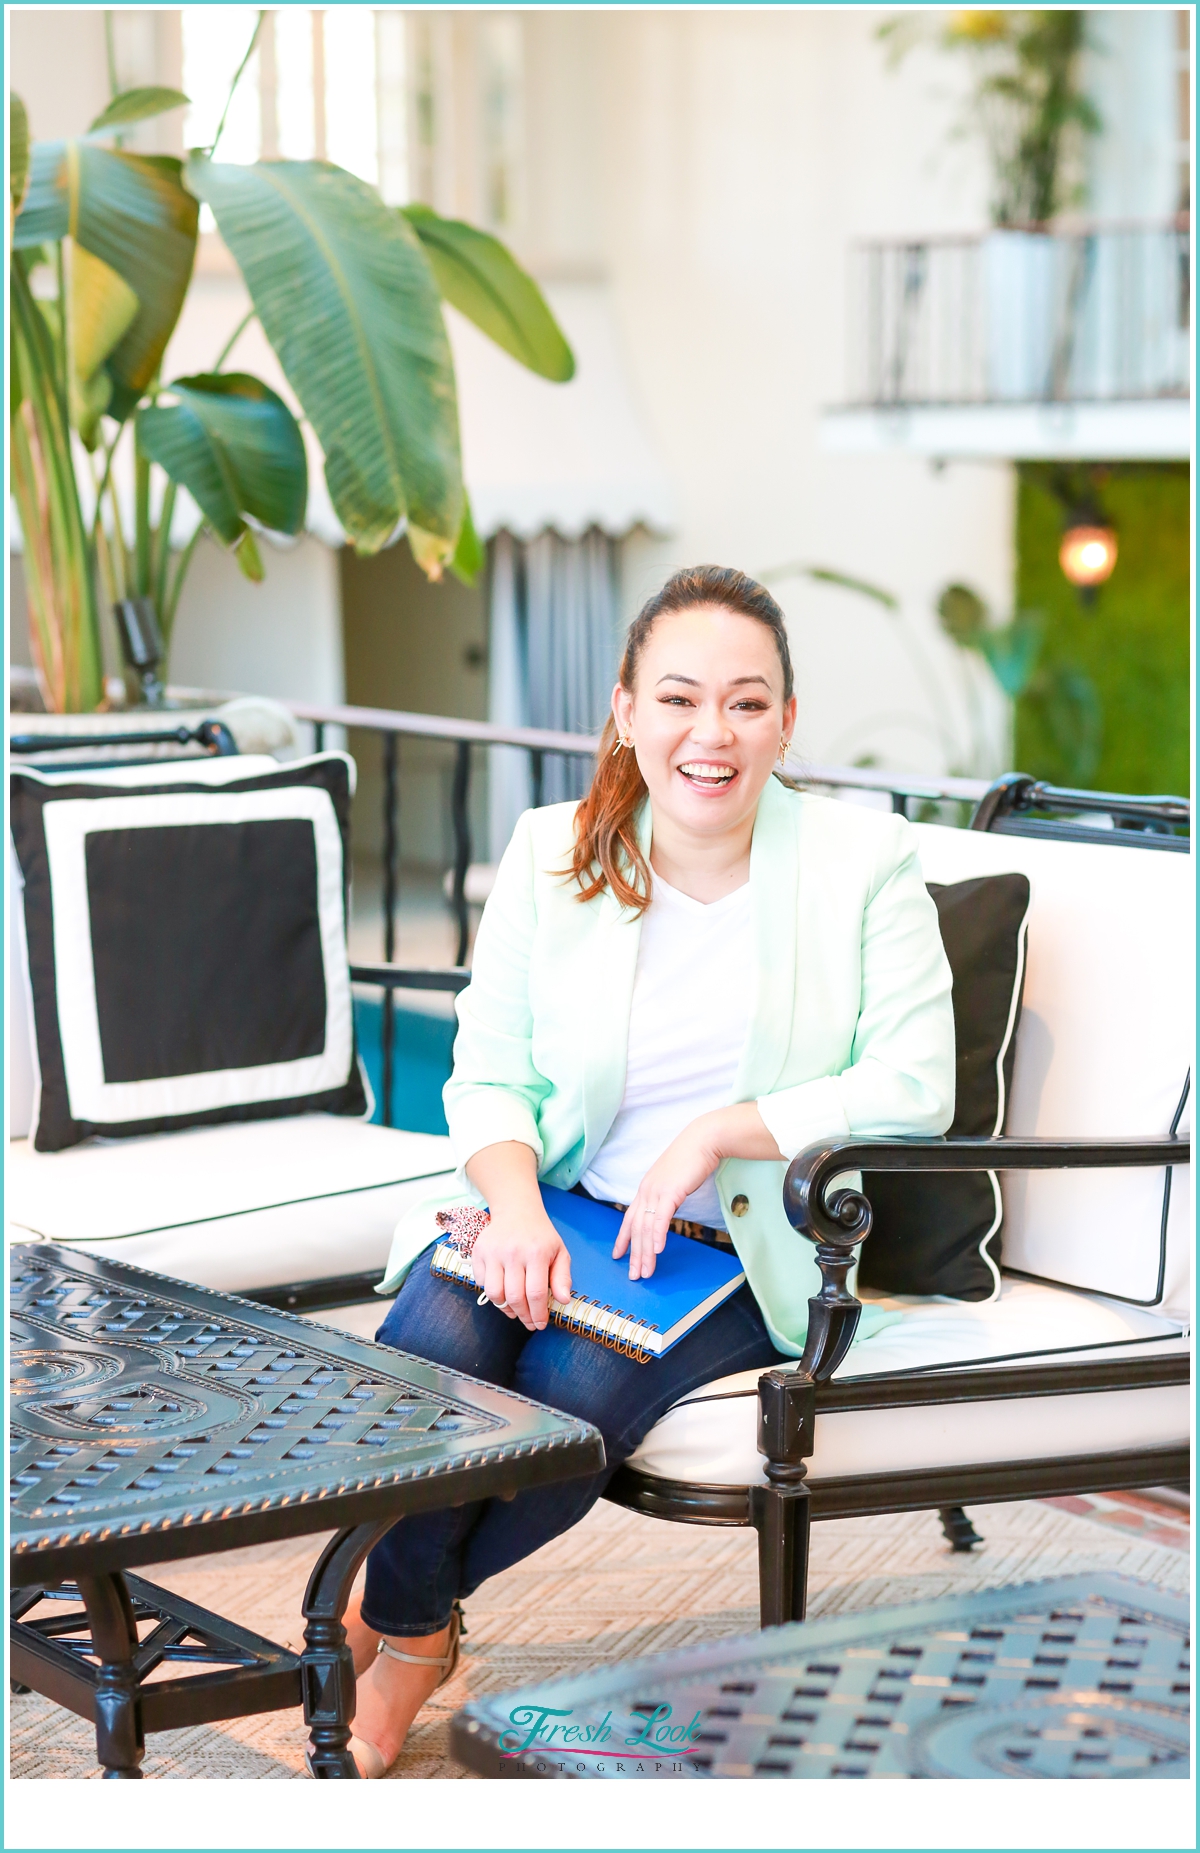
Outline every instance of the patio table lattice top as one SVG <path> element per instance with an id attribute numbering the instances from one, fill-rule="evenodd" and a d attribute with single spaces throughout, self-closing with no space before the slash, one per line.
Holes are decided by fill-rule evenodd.
<path id="1" fill-rule="evenodd" d="M 482 1775 L 569 1779 L 609 1774 L 638 1779 L 690 1777 L 778 1779 L 1185 1777 L 1189 1774 L 1190 1700 L 1189 1604 L 1186 1599 L 1128 1576 L 1100 1574 L 1066 1577 L 766 1630 L 760 1634 L 476 1700 L 456 1715 L 451 1739 L 457 1759 Z"/>
<path id="2" fill-rule="evenodd" d="M 579 1449 L 581 1472 L 598 1467 L 598 1440 L 589 1426 L 403 1354 L 253 1303 L 48 1245 L 12 1249 L 10 1542 L 15 1577 L 100 1567 L 109 1553 L 122 1567 L 255 1541 L 253 1519 L 268 1514 L 263 1535 L 307 1532 L 387 1512 L 397 1486 L 405 1483 L 404 1511 L 421 1509 L 420 1481 L 431 1481 L 429 1505 L 453 1504 L 443 1481 L 461 1472 L 474 1499 L 508 1487 L 490 1485 L 487 1469 L 554 1452 L 546 1477 L 563 1477 L 562 1449 Z M 214 1535 L 201 1543 L 196 1528 Z"/>

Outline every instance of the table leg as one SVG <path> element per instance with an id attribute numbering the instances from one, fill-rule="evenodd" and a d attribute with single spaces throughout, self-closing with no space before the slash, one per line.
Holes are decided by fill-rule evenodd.
<path id="1" fill-rule="evenodd" d="M 142 1779 L 141 1763 L 145 1748 L 138 1676 L 132 1660 L 139 1644 L 133 1608 L 123 1576 L 116 1572 L 92 1577 L 79 1576 L 78 1585 L 89 1623 L 93 1650 L 99 1660 L 94 1703 L 98 1760 L 104 1768 L 105 1779 Z"/>
<path id="2" fill-rule="evenodd" d="M 358 1770 L 347 1748 L 356 1705 L 354 1665 L 342 1621 L 355 1575 L 372 1546 L 392 1528 L 393 1518 L 343 1529 L 330 1541 L 313 1569 L 304 1598 L 305 1646 L 300 1662 L 305 1719 L 310 1728 L 309 1770 L 314 1779 L 358 1778 Z"/>

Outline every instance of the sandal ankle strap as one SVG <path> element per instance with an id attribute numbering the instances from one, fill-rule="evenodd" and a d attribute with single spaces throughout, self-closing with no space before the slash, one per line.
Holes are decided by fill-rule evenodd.
<path id="1" fill-rule="evenodd" d="M 382 1639 L 379 1640 L 377 1652 L 398 1661 L 445 1669 L 452 1665 L 456 1657 L 454 1653 L 441 1657 L 416 1655 L 396 1649 Z"/>

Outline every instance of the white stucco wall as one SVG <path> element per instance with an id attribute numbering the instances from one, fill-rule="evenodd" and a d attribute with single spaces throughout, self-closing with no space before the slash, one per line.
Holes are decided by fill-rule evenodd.
<path id="1" fill-rule="evenodd" d="M 337 554 L 311 535 L 287 547 L 260 542 L 266 581 L 257 585 L 245 580 L 232 557 L 207 536 L 198 543 L 177 615 L 171 653 L 171 678 L 178 685 L 221 691 L 247 691 L 276 698 L 335 703 L 344 699 L 344 675 Z"/>

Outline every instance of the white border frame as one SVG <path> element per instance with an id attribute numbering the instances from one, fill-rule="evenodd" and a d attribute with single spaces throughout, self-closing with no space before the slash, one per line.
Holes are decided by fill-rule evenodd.
<path id="1" fill-rule="evenodd" d="M 344 926 L 342 841 L 332 801 L 327 791 L 292 786 L 233 794 L 212 791 L 58 801 L 44 807 L 44 822 L 52 894 L 58 1023 L 70 1113 L 77 1121 L 108 1125 L 188 1116 L 220 1109 L 316 1095 L 345 1085 L 349 1077 L 353 1044 L 351 995 Z M 316 848 L 318 913 L 326 987 L 325 1047 L 321 1055 L 242 1068 L 117 1084 L 105 1080 L 97 1011 L 85 858 L 87 836 L 98 831 L 173 826 L 177 827 L 303 818 L 312 824 Z"/>

